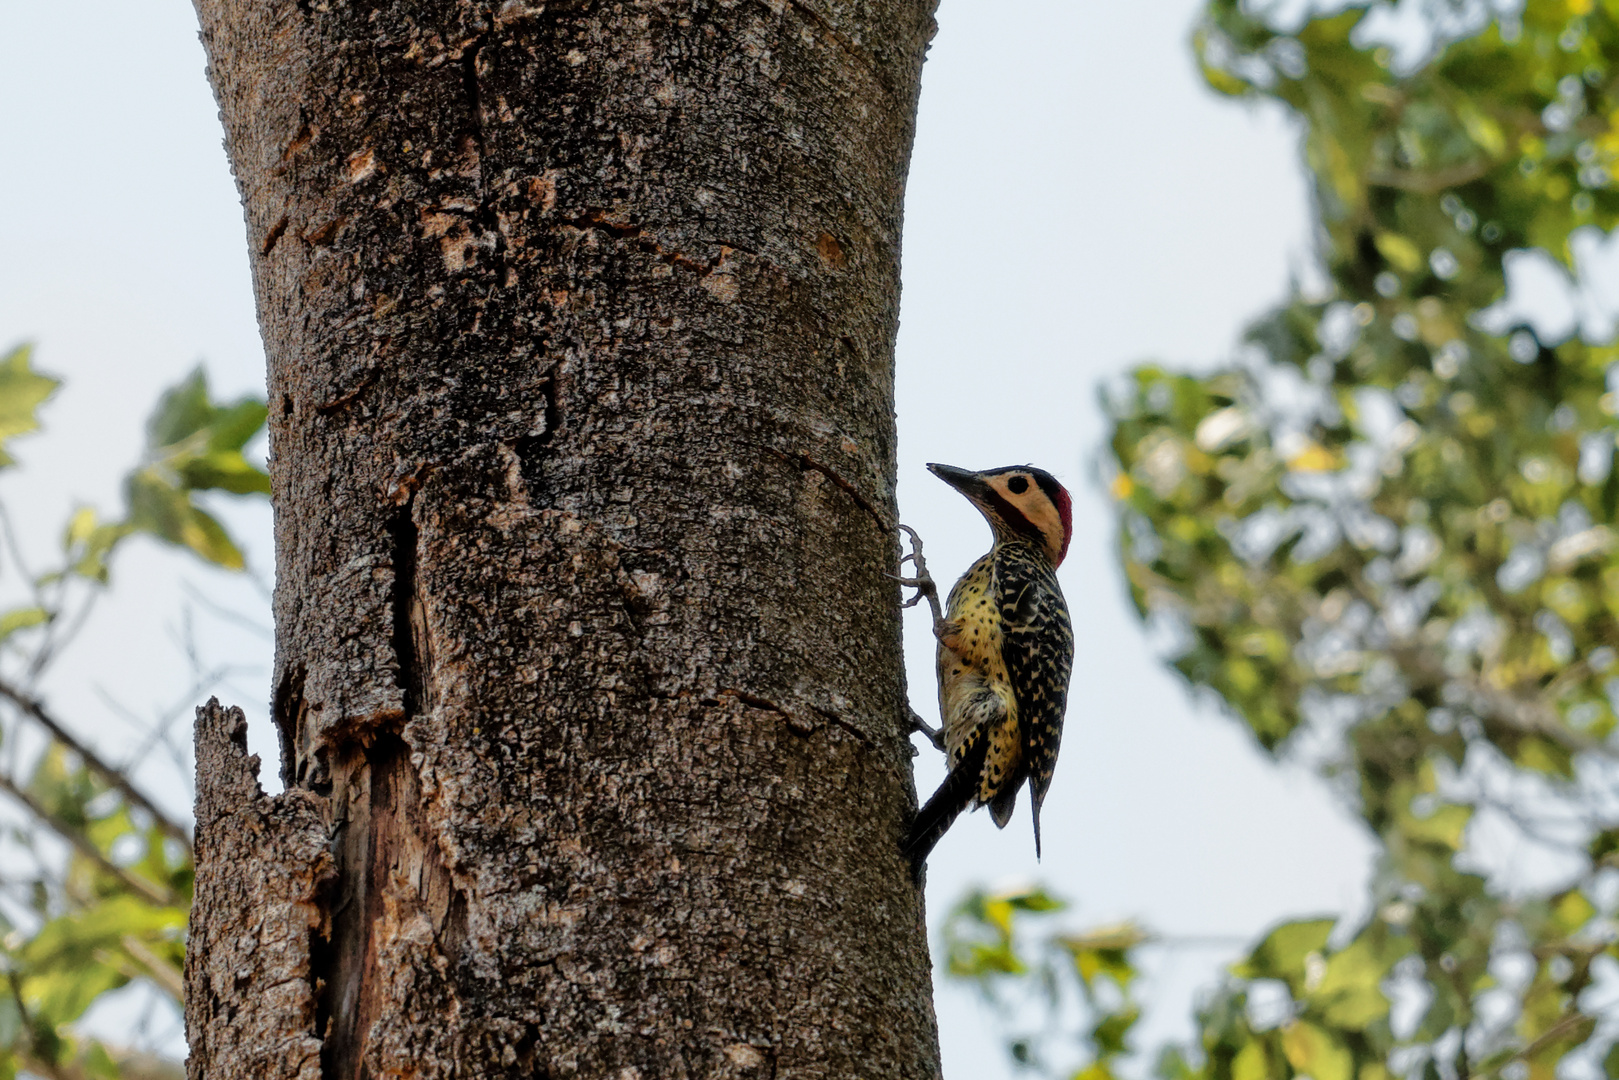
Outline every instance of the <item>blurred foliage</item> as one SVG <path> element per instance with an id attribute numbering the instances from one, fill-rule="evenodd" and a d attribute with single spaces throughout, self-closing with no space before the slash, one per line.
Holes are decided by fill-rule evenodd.
<path id="1" fill-rule="evenodd" d="M 1619 1075 L 1619 738 L 1615 734 L 1619 692 L 1619 470 L 1614 469 L 1619 349 L 1611 340 L 1553 339 L 1505 307 L 1507 256 L 1533 248 L 1575 288 L 1581 261 L 1619 222 L 1619 1 L 1534 0 L 1510 12 L 1449 0 L 1400 4 L 1403 30 L 1389 34 L 1391 6 L 1365 3 L 1278 27 L 1257 4 L 1212 0 L 1194 39 L 1206 79 L 1221 94 L 1282 102 L 1302 123 L 1327 286 L 1293 298 L 1252 326 L 1237 362 L 1203 375 L 1143 367 L 1103 395 L 1112 423 L 1112 481 L 1131 596 L 1175 667 L 1194 687 L 1214 690 L 1266 749 L 1317 765 L 1341 790 L 1382 844 L 1370 917 L 1357 925 L 1316 918 L 1275 927 L 1201 1008 L 1197 1043 L 1163 1053 L 1158 1073 L 1176 1080 L 1370 1080 L 1483 1076 L 1522 1080 Z M 1015 926 L 993 958 L 951 970 L 980 984 L 1034 979 L 1046 967 L 1017 957 Z M 1410 64 L 1399 61 L 1417 24 L 1431 46 Z"/>
<path id="2" fill-rule="evenodd" d="M 127 777 L 74 737 L 33 694 L 33 686 L 57 657 L 110 577 L 111 559 L 124 540 L 142 534 L 189 551 L 209 564 L 239 570 L 243 556 L 219 523 L 198 503 L 198 494 L 214 490 L 251 495 L 268 493 L 267 475 L 242 455 L 266 419 L 262 401 L 215 404 L 200 369 L 162 396 L 148 423 L 146 453 L 126 480 L 124 514 L 105 520 L 88 507 L 76 509 L 63 531 L 58 565 L 43 573 L 29 573 L 6 522 L 6 563 L 26 581 L 26 601 L 0 614 L 0 799 L 9 811 L 0 817 L 0 1080 L 24 1073 L 59 1078 L 178 1078 L 180 1063 L 103 1043 L 75 1028 L 97 1000 L 138 980 L 180 1008 L 185 925 L 192 892 L 192 853 L 188 829 L 166 817 Z M 59 384 L 34 370 L 25 345 L 0 358 L 0 466 L 13 465 L 8 442 L 38 428 L 37 411 Z"/>
<path id="3" fill-rule="evenodd" d="M 1087 1063 L 1071 1075 L 1086 1080 L 1109 1080 L 1118 1061 L 1131 1051 L 1129 1036 L 1141 1012 L 1131 993 L 1138 973 L 1131 952 L 1150 940 L 1138 927 L 1127 923 L 1093 929 L 1083 934 L 1052 933 L 1028 942 L 1028 923 L 1065 911 L 1068 905 L 1037 889 L 994 894 L 972 892 L 956 904 L 942 928 L 948 978 L 973 984 L 1007 1031 L 1007 1049 L 1017 1066 L 1055 1073 L 1054 1055 L 1069 1058 L 1077 1052 Z M 1032 1017 L 1042 1020 L 1037 1029 L 1026 1026 Z"/>
<path id="4" fill-rule="evenodd" d="M 143 463 L 125 478 L 126 514 L 120 521 L 100 522 L 89 508 L 81 508 L 68 523 L 63 546 L 71 553 L 72 571 L 106 580 L 105 558 L 123 537 L 142 532 L 187 549 L 207 561 L 229 569 L 242 569 L 243 555 L 216 519 L 196 504 L 195 492 L 221 490 L 240 495 L 269 495 L 268 475 L 243 457 L 243 449 L 264 425 L 267 413 L 264 401 L 248 398 L 223 406 L 210 401 L 205 375 L 200 368 L 162 396 L 147 425 L 147 445 Z"/>

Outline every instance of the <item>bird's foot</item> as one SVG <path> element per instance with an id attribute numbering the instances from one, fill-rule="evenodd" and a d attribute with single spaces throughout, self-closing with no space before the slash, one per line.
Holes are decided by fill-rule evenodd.
<path id="1" fill-rule="evenodd" d="M 910 715 L 912 731 L 923 734 L 941 753 L 948 753 L 944 741 L 942 728 L 937 729 L 930 726 L 913 710 Z"/>
<path id="2" fill-rule="evenodd" d="M 901 566 L 908 562 L 913 565 L 915 576 L 891 575 L 902 587 L 915 589 L 916 593 L 902 603 L 902 608 L 911 608 L 926 597 L 934 617 L 935 634 L 939 636 L 941 627 L 945 625 L 937 585 L 928 570 L 923 554 L 923 545 L 917 531 L 901 523 L 898 528 L 910 538 L 911 550 L 900 559 Z"/>

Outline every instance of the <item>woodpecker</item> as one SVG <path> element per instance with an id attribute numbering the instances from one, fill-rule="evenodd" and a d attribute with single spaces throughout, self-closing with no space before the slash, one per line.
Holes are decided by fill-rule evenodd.
<path id="1" fill-rule="evenodd" d="M 1036 855 L 1040 852 L 1040 811 L 1056 763 L 1073 657 L 1073 640 L 1069 614 L 1055 572 L 1065 557 L 1072 534 L 1071 500 L 1065 488 L 1048 472 L 1026 465 L 975 471 L 929 463 L 928 470 L 964 495 L 981 512 L 993 531 L 993 546 L 954 585 L 941 615 L 936 586 L 927 572 L 918 536 L 909 529 L 915 575 L 900 581 L 918 590 L 905 607 L 926 597 L 934 611 L 941 726 L 936 733 L 916 718 L 915 722 L 947 756 L 951 772 L 919 812 L 902 847 L 918 881 L 929 853 L 963 809 L 987 805 L 997 827 L 1005 828 L 1025 780 L 1030 788 Z"/>

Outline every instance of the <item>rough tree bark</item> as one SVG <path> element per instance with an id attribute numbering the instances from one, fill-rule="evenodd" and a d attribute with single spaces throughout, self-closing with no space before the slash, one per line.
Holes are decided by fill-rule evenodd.
<path id="1" fill-rule="evenodd" d="M 198 728 L 198 890 L 187 962 L 191 1077 L 930 1078 L 939 1073 L 921 904 L 896 847 L 914 803 L 897 611 L 892 380 L 903 184 L 933 0 L 198 0 L 204 42 L 243 201 L 269 372 L 278 579 L 275 693 L 287 793 L 263 797 L 237 737 L 239 714 L 203 709 Z"/>

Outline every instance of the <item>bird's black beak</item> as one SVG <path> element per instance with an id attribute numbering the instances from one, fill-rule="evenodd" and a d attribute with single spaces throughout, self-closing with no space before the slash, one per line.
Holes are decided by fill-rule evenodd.
<path id="1" fill-rule="evenodd" d="M 988 490 L 988 486 L 978 473 L 948 465 L 933 463 L 927 463 L 928 470 L 970 499 L 978 502 Z"/>

